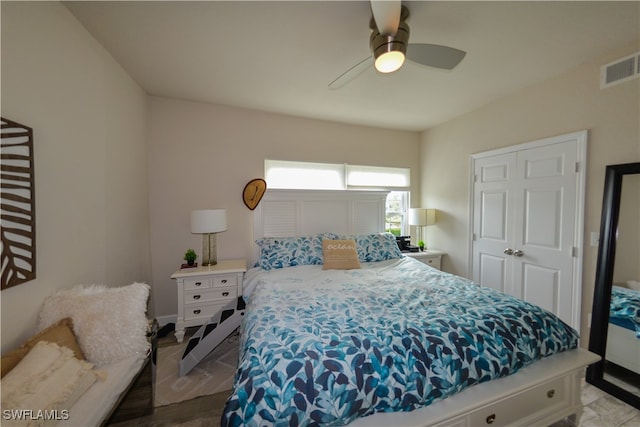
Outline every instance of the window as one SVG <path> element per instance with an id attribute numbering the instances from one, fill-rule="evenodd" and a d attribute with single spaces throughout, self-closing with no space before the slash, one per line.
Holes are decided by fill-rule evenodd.
<path id="1" fill-rule="evenodd" d="M 408 235 L 408 222 L 407 215 L 409 203 L 409 191 L 391 191 L 388 195 L 386 201 L 386 219 L 385 230 L 395 235 L 395 236 Z"/>
<path id="2" fill-rule="evenodd" d="M 340 164 L 332 164 L 301 162 L 270 160 L 265 160 L 265 178 L 268 188 L 293 189 L 345 189 L 344 165 Z"/>
<path id="3" fill-rule="evenodd" d="M 365 166 L 345 165 L 346 181 L 348 188 L 365 187 L 375 187 L 383 189 L 404 189 L 409 187 L 410 179 L 410 170 L 407 168 L 401 168 L 381 167 Z"/>
<path id="4" fill-rule="evenodd" d="M 396 236 L 408 234 L 408 218 L 410 175 L 410 168 L 401 168 L 337 164 L 272 160 L 266 159 L 265 164 L 265 178 L 268 188 L 289 189 L 321 189 L 328 190 L 345 189 L 369 189 L 390 190 L 386 203 L 386 222 L 385 229 Z"/>

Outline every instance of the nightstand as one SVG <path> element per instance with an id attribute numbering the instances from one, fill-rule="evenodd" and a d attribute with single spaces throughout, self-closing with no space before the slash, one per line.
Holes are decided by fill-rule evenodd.
<path id="1" fill-rule="evenodd" d="M 403 254 L 410 257 L 415 258 L 424 263 L 432 267 L 436 268 L 440 270 L 441 268 L 442 257 L 445 253 L 441 251 L 435 250 L 427 250 L 420 252 L 403 252 Z"/>
<path id="2" fill-rule="evenodd" d="M 187 269 L 182 269 L 175 272 L 171 278 L 176 280 L 177 286 L 178 312 L 175 330 L 175 337 L 180 344 L 183 340 L 186 327 L 202 325 L 228 303 L 242 296 L 243 288 L 243 275 L 246 271 L 246 260 L 231 260 L 219 261 L 216 265 Z"/>

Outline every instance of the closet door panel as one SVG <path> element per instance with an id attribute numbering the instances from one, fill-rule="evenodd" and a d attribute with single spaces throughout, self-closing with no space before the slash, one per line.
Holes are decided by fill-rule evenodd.
<path id="1" fill-rule="evenodd" d="M 517 154 L 517 179 L 513 181 L 514 192 L 521 196 L 522 202 L 514 204 L 514 244 L 521 256 L 515 257 L 513 266 L 514 280 L 522 282 L 515 285 L 521 287 L 520 295 L 524 299 L 535 303 L 553 312 L 566 322 L 571 324 L 574 306 L 581 303 L 572 301 L 573 289 L 573 246 L 575 229 L 577 141 L 569 141 L 520 151 Z"/>
<path id="2" fill-rule="evenodd" d="M 524 195 L 524 217 L 521 246 L 533 246 L 541 248 L 560 250 L 560 230 L 562 222 L 562 191 L 558 189 L 527 189 Z"/>
<path id="3" fill-rule="evenodd" d="M 510 247 L 510 229 L 513 221 L 510 217 L 511 199 L 510 181 L 514 178 L 514 172 L 516 164 L 514 155 L 510 154 L 502 156 L 495 156 L 477 161 L 475 165 L 474 206 L 473 279 L 476 283 L 508 293 L 513 293 L 513 284 L 510 280 L 512 257 L 504 252 Z"/>
<path id="4" fill-rule="evenodd" d="M 559 270 L 539 265 L 524 262 L 521 263 L 522 279 L 522 294 L 520 298 L 535 304 L 551 312 L 558 313 L 560 309 L 559 305 L 560 295 L 560 279 L 561 273 Z"/>
<path id="5" fill-rule="evenodd" d="M 502 292 L 508 293 L 512 293 L 511 284 L 507 279 L 507 260 L 504 256 L 494 256 L 487 253 L 479 254 L 479 265 L 478 280 L 474 280 L 475 282 Z"/>

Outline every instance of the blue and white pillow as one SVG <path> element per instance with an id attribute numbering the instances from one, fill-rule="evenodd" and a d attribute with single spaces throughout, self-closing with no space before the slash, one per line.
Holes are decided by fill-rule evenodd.
<path id="1" fill-rule="evenodd" d="M 345 236 L 339 237 L 342 239 L 352 239 L 356 241 L 358 254 L 360 262 L 370 262 L 381 261 L 390 259 L 401 258 L 403 255 L 398 246 L 394 235 L 387 232 L 382 233 L 364 234 Z"/>
<path id="2" fill-rule="evenodd" d="M 323 264 L 323 252 L 322 241 L 325 239 L 336 239 L 337 235 L 333 233 L 322 233 L 314 235 L 290 237 L 267 237 L 259 239 L 255 242 L 260 248 L 260 257 L 257 266 L 265 270 L 277 269 L 279 268 L 303 265 L 319 265 Z"/>

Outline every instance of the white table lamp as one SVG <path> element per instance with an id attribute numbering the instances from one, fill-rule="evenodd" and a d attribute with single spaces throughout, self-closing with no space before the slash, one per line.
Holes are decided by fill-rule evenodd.
<path id="1" fill-rule="evenodd" d="M 216 233 L 227 230 L 226 209 L 210 209 L 208 210 L 191 210 L 191 233 L 198 234 L 203 234 L 203 240 L 202 263 L 203 267 L 217 264 L 217 254 Z"/>
<path id="2" fill-rule="evenodd" d="M 409 209 L 409 224 L 416 226 L 419 233 L 418 240 L 426 240 L 423 236 L 423 232 L 422 228 L 425 226 L 432 225 L 436 223 L 436 209 L 414 208 Z"/>

